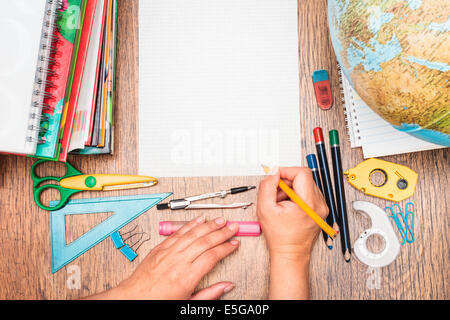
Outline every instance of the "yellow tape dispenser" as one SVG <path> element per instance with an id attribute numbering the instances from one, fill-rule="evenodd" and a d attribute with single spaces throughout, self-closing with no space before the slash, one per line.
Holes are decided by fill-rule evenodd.
<path id="1" fill-rule="evenodd" d="M 418 174 L 409 168 L 405 166 L 382 160 L 374 158 L 371 158 L 359 164 L 355 167 L 344 172 L 347 177 L 349 182 L 352 186 L 366 194 L 385 199 L 398 202 L 411 197 L 414 193 L 418 178 Z"/>

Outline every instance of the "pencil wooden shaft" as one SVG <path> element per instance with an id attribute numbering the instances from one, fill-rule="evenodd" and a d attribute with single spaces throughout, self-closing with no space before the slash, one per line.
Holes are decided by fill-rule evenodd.
<path id="1" fill-rule="evenodd" d="M 289 198 L 293 201 L 311 218 L 316 222 L 323 231 L 327 233 L 333 240 L 336 236 L 336 231 L 332 228 L 316 213 L 289 187 L 284 181 L 280 180 L 279 187 L 287 194 Z"/>

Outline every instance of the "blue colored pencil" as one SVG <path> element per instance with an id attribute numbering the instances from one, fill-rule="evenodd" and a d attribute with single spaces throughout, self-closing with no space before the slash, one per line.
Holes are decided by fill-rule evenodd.
<path id="1" fill-rule="evenodd" d="M 307 160 L 307 163 L 312 172 L 313 178 L 315 182 L 315 183 L 323 195 L 323 189 L 319 171 L 317 161 L 316 155 L 314 154 L 310 154 L 306 156 Z M 326 244 L 329 249 L 332 249 L 333 245 L 333 240 L 329 241 L 329 237 L 326 232 L 322 231 L 323 237 Z"/>

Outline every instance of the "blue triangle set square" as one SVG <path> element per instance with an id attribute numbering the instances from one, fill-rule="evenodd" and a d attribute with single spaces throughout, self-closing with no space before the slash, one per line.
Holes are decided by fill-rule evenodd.
<path id="1" fill-rule="evenodd" d="M 59 210 L 50 212 L 51 238 L 52 260 L 52 273 L 54 273 L 90 249 L 113 234 L 163 200 L 173 194 L 171 193 L 162 193 L 158 194 L 138 195 L 114 197 L 70 200 L 64 207 Z M 65 217 L 69 215 L 102 213 L 111 212 L 112 215 L 69 244 L 66 244 L 66 221 Z M 59 201 L 51 201 L 49 206 L 56 206 Z"/>

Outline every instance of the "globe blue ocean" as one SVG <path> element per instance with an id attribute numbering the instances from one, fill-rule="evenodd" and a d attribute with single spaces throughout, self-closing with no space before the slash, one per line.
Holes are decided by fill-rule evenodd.
<path id="1" fill-rule="evenodd" d="M 402 126 L 392 126 L 400 131 L 405 132 L 418 138 L 424 140 L 440 145 L 450 147 L 450 135 L 440 132 L 423 128 L 416 124 L 402 124 Z"/>

